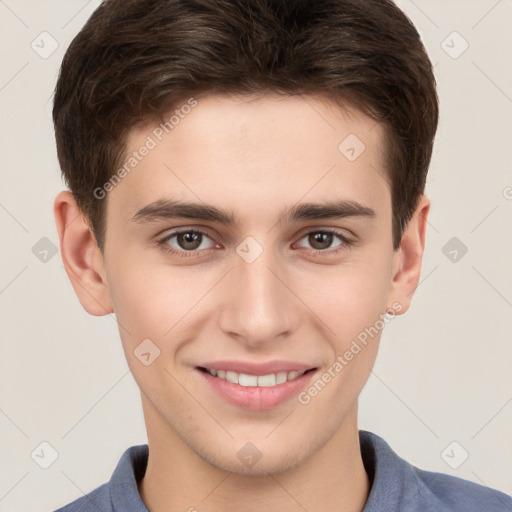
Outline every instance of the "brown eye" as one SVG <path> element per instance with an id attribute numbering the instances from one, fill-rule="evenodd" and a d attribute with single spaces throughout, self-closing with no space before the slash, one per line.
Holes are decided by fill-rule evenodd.
<path id="1" fill-rule="evenodd" d="M 197 229 L 183 229 L 170 233 L 158 242 L 158 243 L 163 249 L 172 254 L 183 256 L 198 256 L 204 253 L 210 249 L 215 248 L 216 244 L 207 233 Z"/>
<path id="2" fill-rule="evenodd" d="M 191 232 L 186 232 L 180 233 L 176 236 L 176 240 L 180 248 L 184 250 L 188 250 L 188 251 L 197 249 L 201 244 L 203 236 L 202 233 L 195 232 L 189 231 Z"/>
<path id="3" fill-rule="evenodd" d="M 311 251 L 309 252 L 319 253 L 323 252 L 327 254 L 331 254 L 343 249 L 348 248 L 351 244 L 350 240 L 344 235 L 333 230 L 327 229 L 323 230 L 312 231 L 304 236 L 303 236 L 301 240 L 306 240 L 307 244 L 301 246 Z M 338 242 L 334 243 L 337 238 Z"/>
<path id="4" fill-rule="evenodd" d="M 308 241 L 313 249 L 318 250 L 324 250 L 330 248 L 333 242 L 334 236 L 331 232 L 317 232 L 316 233 L 312 233 L 308 235 Z"/>

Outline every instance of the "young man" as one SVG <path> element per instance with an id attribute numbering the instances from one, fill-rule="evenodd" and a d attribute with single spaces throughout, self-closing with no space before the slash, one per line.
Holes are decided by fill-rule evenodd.
<path id="1" fill-rule="evenodd" d="M 419 279 L 429 204 L 423 192 L 438 120 L 438 104 L 431 64 L 412 22 L 389 0 L 108 0 L 99 7 L 66 52 L 55 95 L 54 116 L 59 160 L 70 191 L 59 193 L 54 206 L 64 265 L 84 310 L 96 316 L 115 312 L 127 361 L 140 388 L 149 444 L 127 449 L 109 482 L 60 511 L 304 511 L 503 511 L 512 509 L 512 499 L 501 493 L 454 477 L 419 470 L 397 456 L 382 438 L 357 427 L 357 400 L 375 362 L 381 330 L 391 317 L 407 312 Z"/>

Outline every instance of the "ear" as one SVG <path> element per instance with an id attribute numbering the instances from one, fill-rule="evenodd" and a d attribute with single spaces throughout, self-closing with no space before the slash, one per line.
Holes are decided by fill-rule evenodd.
<path id="1" fill-rule="evenodd" d="M 113 312 L 104 265 L 103 256 L 97 244 L 96 239 L 81 213 L 71 192 L 63 191 L 58 194 L 54 202 L 54 214 L 59 237 L 61 253 L 65 269 L 77 296 L 83 308 L 92 315 L 101 316 L 109 314 Z"/>
<path id="2" fill-rule="evenodd" d="M 418 285 L 421 271 L 421 266 L 424 250 L 428 215 L 430 208 L 430 201 L 426 196 L 422 196 L 419 201 L 415 211 L 406 226 L 402 237 L 400 246 L 395 252 L 393 260 L 393 273 L 388 302 L 388 310 L 392 311 L 396 314 L 404 314 L 409 308 L 412 297 Z"/>

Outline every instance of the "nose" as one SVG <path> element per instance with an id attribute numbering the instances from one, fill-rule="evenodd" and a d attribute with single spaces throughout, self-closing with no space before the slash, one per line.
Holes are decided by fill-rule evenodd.
<path id="1" fill-rule="evenodd" d="M 263 349 L 292 334 L 297 328 L 300 315 L 300 302 L 288 285 L 286 277 L 287 273 L 279 266 L 271 251 L 265 251 L 254 261 L 249 263 L 241 258 L 236 260 L 235 267 L 228 277 L 229 281 L 229 291 L 224 290 L 221 310 L 219 316 L 220 328 L 227 334 L 236 338 L 249 349 Z"/>

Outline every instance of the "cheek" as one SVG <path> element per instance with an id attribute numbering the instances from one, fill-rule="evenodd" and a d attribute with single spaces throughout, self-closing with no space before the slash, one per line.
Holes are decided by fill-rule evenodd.
<path id="1" fill-rule="evenodd" d="M 211 286 L 206 279 L 192 278 L 190 273 L 177 271 L 168 266 L 151 264 L 138 258 L 132 258 L 125 254 L 122 259 L 123 264 L 111 269 L 108 276 L 110 292 L 113 303 L 125 357 L 135 379 L 140 387 L 155 403 L 164 400 L 160 391 L 165 388 L 178 400 L 181 396 L 179 387 L 165 370 L 174 359 L 176 351 L 193 337 L 188 322 L 193 319 L 194 309 L 198 307 L 198 302 Z"/>
<path id="2" fill-rule="evenodd" d="M 186 324 L 189 315 L 193 316 L 193 310 L 199 306 L 201 301 L 216 282 L 210 272 L 197 268 L 179 269 L 164 265 L 145 261 L 141 258 L 131 257 L 124 255 L 122 259 L 123 264 L 116 267 L 111 267 L 108 275 L 110 294 L 112 299 L 117 320 L 126 329 L 120 329 L 124 340 L 132 344 L 146 338 L 152 339 L 159 345 L 168 340 L 172 333 L 179 332 L 181 326 Z"/>
<path id="3" fill-rule="evenodd" d="M 367 262 L 344 268 L 338 268 L 325 279 L 311 281 L 316 284 L 308 289 L 308 300 L 312 310 L 316 312 L 324 324 L 328 326 L 324 331 L 329 347 L 329 358 L 318 377 L 299 398 L 300 403 L 312 406 L 308 410 L 334 428 L 338 428 L 340 419 L 344 418 L 354 403 L 369 377 L 377 355 L 381 334 L 386 325 L 384 314 L 386 310 L 389 282 L 388 263 L 374 261 L 371 266 Z M 325 404 L 329 404 L 329 409 L 326 413 Z"/>
<path id="4" fill-rule="evenodd" d="M 301 276 L 303 282 L 308 284 L 302 287 L 302 296 L 305 304 L 321 318 L 326 326 L 326 336 L 332 339 L 332 345 L 339 351 L 344 350 L 347 344 L 359 334 L 379 321 L 386 310 L 390 283 L 391 264 L 392 258 L 377 258 L 370 256 L 362 255 L 361 258 L 355 258 L 346 264 L 331 267 L 328 271 L 313 270 L 308 274 Z"/>

